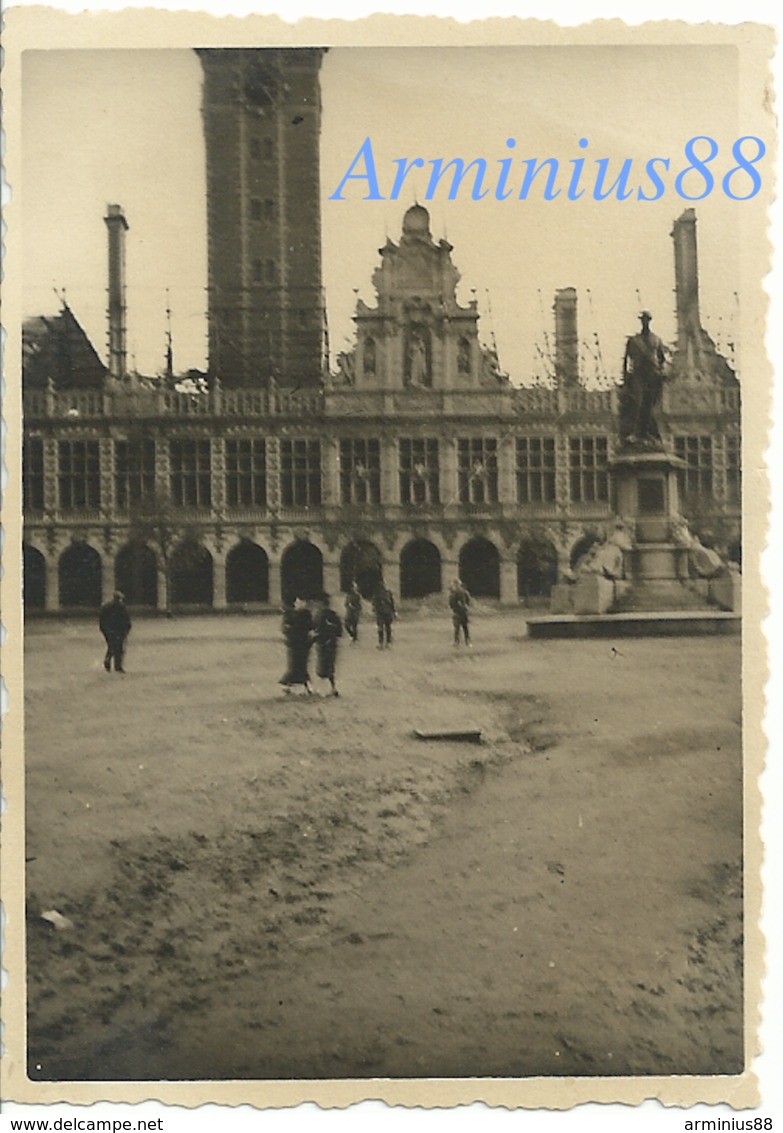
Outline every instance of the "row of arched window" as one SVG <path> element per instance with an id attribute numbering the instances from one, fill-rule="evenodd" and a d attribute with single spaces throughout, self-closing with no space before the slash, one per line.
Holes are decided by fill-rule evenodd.
<path id="1" fill-rule="evenodd" d="M 106 564 L 97 550 L 84 541 L 76 541 L 63 551 L 57 562 L 57 606 L 61 608 L 93 608 L 101 605 Z M 196 541 L 184 541 L 175 549 L 170 566 L 171 603 L 175 606 L 211 607 L 214 603 L 216 566 L 208 548 Z M 268 553 L 256 543 L 243 539 L 230 550 L 225 560 L 225 594 L 227 605 L 263 604 L 270 601 L 270 570 Z M 121 548 L 113 562 L 113 587 L 122 590 L 129 605 L 156 608 L 164 603 L 157 557 L 150 545 L 130 543 Z M 439 547 L 425 538 L 412 539 L 400 553 L 400 598 L 422 598 L 448 587 Z M 281 599 L 287 603 L 297 596 L 311 597 L 324 589 L 323 555 L 317 546 L 306 540 L 297 540 L 284 550 L 280 564 Z M 477 536 L 464 544 L 459 554 L 458 568 L 461 579 L 475 597 L 500 598 L 500 555 L 492 541 Z M 522 543 L 517 554 L 517 596 L 526 599 L 547 596 L 557 577 L 557 552 L 550 543 Z M 369 599 L 383 575 L 383 557 L 379 548 L 369 540 L 348 543 L 340 556 L 340 589 L 346 591 L 355 580 L 364 596 Z M 44 609 L 47 605 L 47 574 L 45 557 L 38 549 L 24 545 L 24 588 L 26 609 Z"/>

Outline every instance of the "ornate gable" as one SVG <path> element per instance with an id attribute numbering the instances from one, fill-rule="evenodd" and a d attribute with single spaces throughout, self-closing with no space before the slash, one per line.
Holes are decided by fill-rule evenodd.
<path id="1" fill-rule="evenodd" d="M 473 300 L 464 308 L 457 303 L 456 290 L 460 275 L 451 258 L 452 247 L 444 238 L 435 243 L 431 234 L 429 212 L 418 203 L 406 211 L 398 245 L 389 239 L 379 251 L 382 260 L 372 276 L 378 303 L 372 308 L 359 299 L 354 320 L 358 331 L 355 349 L 339 357 L 343 381 L 359 388 L 411 389 L 463 389 L 508 382 L 507 377 L 500 372 L 495 355 L 479 344 L 477 303 Z"/>

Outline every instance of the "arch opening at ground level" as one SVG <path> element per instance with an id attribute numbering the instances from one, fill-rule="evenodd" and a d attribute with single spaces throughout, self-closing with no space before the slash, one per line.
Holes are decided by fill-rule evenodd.
<path id="1" fill-rule="evenodd" d="M 102 564 L 100 554 L 85 542 L 75 542 L 62 553 L 58 565 L 59 601 L 60 607 L 100 607 L 102 599 Z"/>
<path id="2" fill-rule="evenodd" d="M 126 605 L 157 608 L 158 596 L 158 572 L 156 556 L 149 546 L 134 541 L 121 548 L 115 559 L 115 587 L 124 594 Z"/>
<path id="3" fill-rule="evenodd" d="M 558 558 L 555 546 L 545 541 L 530 541 L 520 544 L 517 556 L 517 592 L 519 598 L 527 602 L 548 599 L 557 580 L 558 572 Z"/>
<path id="4" fill-rule="evenodd" d="M 364 540 L 352 540 L 342 551 L 340 561 L 340 587 L 343 592 L 347 592 L 355 581 L 362 596 L 367 600 L 375 593 L 383 578 L 383 560 L 381 551 L 374 543 Z"/>
<path id="5" fill-rule="evenodd" d="M 46 563 L 43 554 L 35 548 L 27 544 L 23 544 L 23 591 L 24 609 L 44 609 L 46 602 Z"/>
<path id="6" fill-rule="evenodd" d="M 266 552 L 262 547 L 247 539 L 242 539 L 229 553 L 226 560 L 226 599 L 229 604 L 242 604 L 265 603 L 269 601 L 269 560 Z"/>
<path id="7" fill-rule="evenodd" d="M 187 541 L 178 546 L 172 555 L 170 572 L 171 582 L 171 600 L 173 605 L 182 606 L 211 606 L 213 602 L 214 569 L 212 556 L 205 546 L 195 542 Z"/>
<path id="8" fill-rule="evenodd" d="M 400 559 L 400 582 L 402 598 L 421 598 L 442 591 L 442 566 L 440 552 L 432 542 L 423 538 L 418 538 L 411 541 L 403 548 Z"/>
<path id="9" fill-rule="evenodd" d="M 307 540 L 298 540 L 284 550 L 281 562 L 281 592 L 284 605 L 291 605 L 297 597 L 310 600 L 317 597 L 323 590 L 323 557 L 319 548 Z"/>
<path id="10" fill-rule="evenodd" d="M 500 598 L 500 558 L 498 550 L 492 542 L 482 536 L 476 536 L 462 547 L 459 558 L 459 576 L 464 585 L 473 597 Z"/>

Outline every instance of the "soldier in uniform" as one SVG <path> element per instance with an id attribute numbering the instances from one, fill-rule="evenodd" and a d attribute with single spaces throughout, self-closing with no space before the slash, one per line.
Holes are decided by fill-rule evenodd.
<path id="1" fill-rule="evenodd" d="M 345 596 L 345 609 L 344 626 L 352 644 L 356 643 L 358 639 L 358 628 L 361 612 L 361 596 L 356 583 L 354 581 Z"/>
<path id="2" fill-rule="evenodd" d="M 460 631 L 462 633 L 466 647 L 470 645 L 469 622 L 469 608 L 471 599 L 470 594 L 460 579 L 456 579 L 451 585 L 449 595 L 449 606 L 451 610 L 454 635 L 454 646 L 460 646 Z"/>
<path id="3" fill-rule="evenodd" d="M 392 623 L 396 616 L 396 606 L 392 592 L 380 581 L 373 597 L 373 609 L 375 614 L 378 637 L 378 650 L 392 645 Z"/>

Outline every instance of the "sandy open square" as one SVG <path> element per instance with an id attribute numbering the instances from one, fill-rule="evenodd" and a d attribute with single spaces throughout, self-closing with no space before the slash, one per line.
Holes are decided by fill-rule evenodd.
<path id="1" fill-rule="evenodd" d="M 527 640 L 523 611 L 476 610 L 473 649 L 452 648 L 449 614 L 440 606 L 402 612 L 391 651 L 378 652 L 368 612 L 356 646 L 341 645 L 338 698 L 283 696 L 277 682 L 285 661 L 277 617 L 136 619 L 124 676 L 103 672 L 101 639 L 92 621 L 31 621 L 26 634 L 28 842 L 29 1074 L 32 1079 L 173 1079 L 732 1074 L 742 1071 L 742 814 L 740 638 L 732 637 L 556 641 Z M 416 741 L 414 727 L 480 727 L 483 744 Z M 58 931 L 39 916 L 53 909 L 73 925 Z"/>

